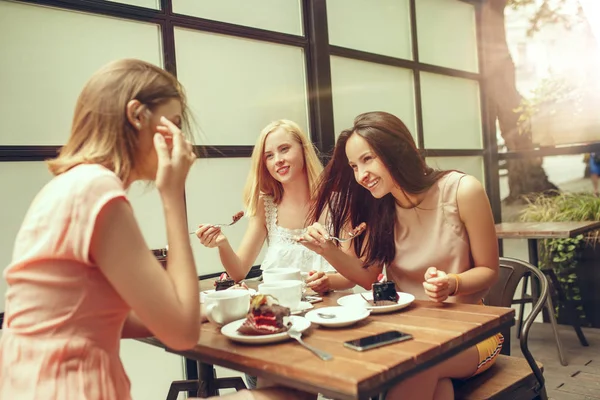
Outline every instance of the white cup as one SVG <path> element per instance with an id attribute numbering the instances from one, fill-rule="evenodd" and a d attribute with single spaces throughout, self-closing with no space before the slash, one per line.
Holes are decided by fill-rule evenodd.
<path id="1" fill-rule="evenodd" d="M 218 325 L 224 325 L 243 318 L 247 315 L 250 305 L 250 293 L 246 290 L 228 290 L 224 291 L 218 291 L 207 293 L 204 302 L 206 310 L 206 314 L 209 321 Z"/>
<path id="2" fill-rule="evenodd" d="M 262 294 L 270 295 L 276 298 L 278 302 L 281 306 L 288 307 L 291 311 L 298 310 L 301 301 L 302 289 L 302 282 L 299 280 L 281 280 L 283 281 L 269 282 L 258 285 L 258 292 Z"/>
<path id="3" fill-rule="evenodd" d="M 301 281 L 302 277 L 301 274 L 301 270 L 297 268 L 273 268 L 263 272 L 263 281 L 266 283 L 280 281 L 292 280 L 296 280 Z"/>

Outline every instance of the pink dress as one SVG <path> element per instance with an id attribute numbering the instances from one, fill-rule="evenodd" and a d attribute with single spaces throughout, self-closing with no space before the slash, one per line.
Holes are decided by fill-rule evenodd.
<path id="1" fill-rule="evenodd" d="M 43 188 L 30 207 L 16 239 L 12 261 L 3 274 L 9 285 L 6 297 L 6 306 L 2 337 L 0 341 L 0 399 L 31 400 L 73 400 L 130 399 L 130 384 L 119 357 L 119 346 L 122 328 L 130 309 L 90 258 L 89 249 L 96 219 L 103 207 L 112 200 L 127 201 L 122 181 L 114 173 L 98 165 L 80 165 L 56 177 Z"/>

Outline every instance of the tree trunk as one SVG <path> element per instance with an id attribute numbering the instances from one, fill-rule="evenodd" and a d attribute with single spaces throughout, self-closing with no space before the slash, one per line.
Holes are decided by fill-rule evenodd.
<path id="1" fill-rule="evenodd" d="M 508 0 L 486 0 L 482 5 L 481 25 L 484 48 L 483 61 L 490 116 L 493 121 L 498 121 L 501 133 L 507 147 L 511 151 L 533 149 L 530 129 L 520 133 L 518 129 L 518 121 L 520 114 L 514 111 L 520 105 L 521 97 L 516 87 L 515 67 L 508 48 L 506 37 L 504 11 Z M 525 196 L 559 189 L 551 183 L 542 167 L 542 158 L 525 158 L 523 159 L 507 160 L 508 181 L 510 193 L 506 201 L 511 202 L 521 199 Z"/>

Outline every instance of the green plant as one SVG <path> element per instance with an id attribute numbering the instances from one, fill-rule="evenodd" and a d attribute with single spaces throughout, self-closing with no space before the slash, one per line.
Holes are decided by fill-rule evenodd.
<path id="1" fill-rule="evenodd" d="M 600 231 L 592 231 L 585 235 L 580 235 L 574 238 L 558 239 L 547 239 L 541 242 L 541 247 L 539 256 L 540 268 L 552 268 L 565 292 L 566 298 L 578 304 L 577 308 L 582 325 L 587 320 L 585 312 L 580 303 L 582 299 L 576 269 L 582 249 L 587 245 L 595 245 L 598 241 Z M 600 220 L 600 199 L 589 193 L 558 193 L 552 196 L 540 196 L 532 200 L 528 200 L 528 204 L 521 214 L 521 220 L 527 222 L 591 221 Z M 557 304 L 557 315 L 560 309 Z"/>

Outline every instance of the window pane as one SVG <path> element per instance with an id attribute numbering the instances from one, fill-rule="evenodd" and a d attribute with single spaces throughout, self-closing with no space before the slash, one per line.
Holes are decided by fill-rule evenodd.
<path id="1" fill-rule="evenodd" d="M 308 123 L 304 54 L 302 49 L 295 47 L 237 38 L 182 29 L 175 29 L 178 77 L 186 88 L 190 105 L 201 128 L 203 135 L 199 143 L 218 145 L 253 145 L 259 132 L 272 120 L 285 118 L 296 121 L 303 129 L 307 129 Z"/>
<path id="2" fill-rule="evenodd" d="M 249 158 L 215 158 L 198 160 L 191 169 L 186 185 L 186 201 L 188 212 L 189 227 L 194 230 L 200 223 L 222 223 L 230 222 L 233 215 L 239 211 L 244 210 L 242 199 L 243 190 L 251 163 Z M 223 271 L 217 249 L 209 249 L 202 246 L 197 238 L 192 237 L 192 245 L 199 275 L 203 275 Z M 248 218 L 244 217 L 236 224 L 225 231 L 231 246 L 236 250 L 239 246 L 248 225 Z M 252 265 L 260 264 L 263 258 L 262 252 Z"/>
<path id="3" fill-rule="evenodd" d="M 163 63 L 158 25 L 128 21 L 114 18 L 11 2 L 0 2 L 0 47 L 2 51 L 2 61 L 0 65 L 0 110 L 11 110 L 3 113 L 3 128 L 0 132 L 0 145 L 59 145 L 65 143 L 69 135 L 74 106 L 84 84 L 97 69 L 111 61 L 123 58 L 137 58 L 159 65 Z"/>
<path id="4" fill-rule="evenodd" d="M 477 38 L 474 6 L 465 2 L 457 0 L 416 0 L 417 30 L 420 62 L 463 70 L 471 72 L 478 72 Z"/>
<path id="5" fill-rule="evenodd" d="M 151 249 L 160 248 L 164 248 L 167 243 L 166 227 L 163 208 L 159 193 L 155 186 L 146 182 L 137 181 L 132 184 L 128 190 L 127 195 L 133 209 L 136 218 L 146 242 Z"/>
<path id="6" fill-rule="evenodd" d="M 424 143 L 426 148 L 437 149 L 482 149 L 482 127 L 479 85 L 477 81 L 428 73 L 421 73 L 422 105 L 423 109 Z"/>
<path id="7" fill-rule="evenodd" d="M 328 0 L 327 5 L 329 40 L 330 44 L 363 51 L 405 59 L 412 59 L 411 36 L 409 0 Z"/>
<path id="8" fill-rule="evenodd" d="M 445 170 L 457 170 L 469 175 L 473 176 L 483 184 L 485 184 L 484 166 L 483 157 L 479 156 L 458 156 L 456 157 L 427 157 L 426 161 L 430 167 Z"/>
<path id="9" fill-rule="evenodd" d="M 2 221 L 0 232 L 0 264 L 3 270 L 11 261 L 16 237 L 30 204 L 41 189 L 52 177 L 44 162 L 0 162 L 0 186 L 5 194 L 10 194 L 2 197 L 2 207 L 0 207 L 0 221 Z M 5 279 L 0 279 L 0 311 L 4 311 L 5 295 L 7 285 Z"/>
<path id="10" fill-rule="evenodd" d="M 416 125 L 414 97 L 413 74 L 411 70 L 339 57 L 331 57 L 332 87 L 333 96 L 334 118 L 336 137 L 344 129 L 351 127 L 356 116 L 362 113 L 372 111 L 385 111 L 393 114 L 401 118 L 416 139 Z"/>
<path id="11" fill-rule="evenodd" d="M 173 0 L 173 9 L 175 13 L 188 15 L 213 20 L 296 35 L 303 35 L 303 27 L 300 0 L 215 0 L 211 1 L 201 0 Z"/>

